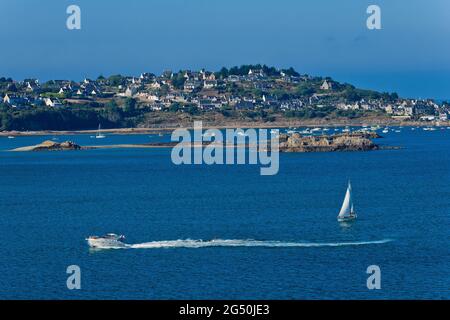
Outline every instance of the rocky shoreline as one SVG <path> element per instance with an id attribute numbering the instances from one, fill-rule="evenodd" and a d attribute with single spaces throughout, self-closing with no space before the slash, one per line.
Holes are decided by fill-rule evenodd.
<path id="1" fill-rule="evenodd" d="M 352 133 L 344 133 L 331 135 L 309 136 L 303 136 L 299 133 L 287 134 L 281 134 L 279 137 L 279 148 L 280 152 L 325 152 L 348 151 L 368 151 L 380 149 L 380 146 L 375 143 L 370 139 L 381 138 L 376 132 L 354 132 Z M 179 143 L 175 142 L 166 142 L 139 144 L 104 145 L 100 146 L 81 146 L 71 141 L 67 141 L 60 143 L 48 140 L 33 146 L 20 147 L 12 150 L 17 152 L 38 151 L 58 151 L 77 150 L 100 149 L 108 149 L 117 148 L 121 149 L 128 148 L 168 148 L 173 147 Z M 194 143 L 194 147 L 208 146 L 212 142 Z M 237 147 L 234 145 L 228 145 L 213 141 L 212 144 L 217 143 L 226 147 Z M 249 148 L 248 143 L 237 146 L 240 147 Z"/>
<path id="2" fill-rule="evenodd" d="M 353 133 L 347 133 L 331 135 L 311 136 L 303 136 L 298 133 L 280 135 L 280 152 L 325 152 L 348 151 L 369 151 L 381 149 L 381 148 L 370 139 L 381 138 L 376 132 L 355 132 Z"/>
<path id="3" fill-rule="evenodd" d="M 77 150 L 86 149 L 71 141 L 67 141 L 60 143 L 59 143 L 52 141 L 48 140 L 36 145 L 17 148 L 11 151 L 58 151 L 73 150 Z"/>

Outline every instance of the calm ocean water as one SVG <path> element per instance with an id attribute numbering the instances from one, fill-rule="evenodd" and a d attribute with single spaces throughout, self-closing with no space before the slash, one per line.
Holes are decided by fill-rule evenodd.
<path id="1" fill-rule="evenodd" d="M 402 146 L 402 150 L 385 150 L 372 152 L 280 154 L 280 173 L 275 176 L 259 176 L 259 166 L 174 166 L 170 159 L 170 149 L 149 149 L 93 150 L 69 152 L 13 153 L 7 149 L 39 143 L 48 137 L 0 138 L 0 298 L 5 299 L 343 299 L 416 299 L 450 299 L 450 130 L 426 131 L 403 128 L 400 133 L 391 132 L 377 142 L 387 145 Z M 249 239 L 301 244 L 293 247 L 259 247 L 244 241 L 245 247 L 221 247 L 185 248 L 186 242 L 175 242 L 168 248 L 150 248 L 91 251 L 84 240 L 86 236 L 108 232 L 126 234 L 128 243 L 136 244 L 169 240 Z M 352 181 L 355 206 L 360 218 L 351 225 L 341 225 L 335 220 L 344 196 L 348 178 Z M 100 143 L 142 143 L 169 138 L 145 135 L 113 135 L 103 139 Z M 81 290 L 68 290 L 66 269 L 70 264 L 81 267 Z M 381 290 L 368 290 L 366 268 L 377 264 L 381 269 Z M 69 139 L 83 145 L 99 143 L 86 135 L 59 137 L 60 141 Z M 341 245 L 347 243 L 388 240 L 392 242 L 355 245 Z M 334 246 L 307 246 L 308 243 L 329 244 Z"/>

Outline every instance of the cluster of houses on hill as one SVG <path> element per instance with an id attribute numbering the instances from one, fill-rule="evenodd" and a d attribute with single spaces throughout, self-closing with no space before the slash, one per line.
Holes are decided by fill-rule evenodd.
<path id="1" fill-rule="evenodd" d="M 108 101 L 122 99 L 135 99 L 139 106 L 144 106 L 154 111 L 168 110 L 175 105 L 179 111 L 191 106 L 204 111 L 219 110 L 223 108 L 230 108 L 236 110 L 248 110 L 270 108 L 281 111 L 298 110 L 305 108 L 319 108 L 332 106 L 340 110 L 382 111 L 394 117 L 403 119 L 414 118 L 424 120 L 447 120 L 449 112 L 449 104 L 438 104 L 432 100 L 400 99 L 390 100 L 361 98 L 355 101 L 349 102 L 339 94 L 341 85 L 329 78 L 321 78 L 284 71 L 278 71 L 274 74 L 267 74 L 262 68 L 251 68 L 246 72 L 223 74 L 204 70 L 194 71 L 187 70 L 176 73 L 165 71 L 158 76 L 151 73 L 143 73 L 138 77 L 122 76 L 100 77 L 96 80 L 85 79 L 80 82 L 65 80 L 52 80 L 41 84 L 35 79 L 28 79 L 18 82 L 3 78 L 0 79 L 0 100 L 3 104 L 15 109 L 46 107 L 56 108 L 90 104 L 91 103 L 104 104 Z M 295 94 L 295 88 L 310 88 L 303 94 Z"/>
<path id="2" fill-rule="evenodd" d="M 32 107 L 62 107 L 66 106 L 65 99 L 69 97 L 84 99 L 93 99 L 102 92 L 99 85 L 97 82 L 86 79 L 80 83 L 67 80 L 52 80 L 45 83 L 45 85 L 41 85 L 37 79 L 31 79 L 20 82 L 11 82 L 4 90 L 0 90 L 2 96 L 0 101 L 13 108 L 20 109 L 24 109 Z"/>
<path id="3" fill-rule="evenodd" d="M 353 103 L 339 103 L 336 107 L 342 110 L 359 110 L 376 111 L 380 110 L 391 116 L 393 118 L 400 119 L 406 119 L 417 118 L 424 121 L 433 121 L 438 120 L 443 121 L 447 121 L 450 113 L 450 109 L 448 105 L 438 105 L 435 101 L 427 99 L 428 100 L 408 99 L 399 99 L 394 103 L 384 103 L 378 100 L 368 101 L 363 100 Z"/>

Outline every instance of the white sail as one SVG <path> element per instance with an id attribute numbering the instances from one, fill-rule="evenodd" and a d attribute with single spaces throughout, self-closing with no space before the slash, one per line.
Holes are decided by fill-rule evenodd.
<path id="1" fill-rule="evenodd" d="M 338 218 L 342 218 L 349 217 L 353 211 L 353 206 L 351 192 L 351 187 L 350 183 L 349 183 L 344 200 L 342 207 L 338 216 Z"/>
<path id="2" fill-rule="evenodd" d="M 101 124 L 99 124 L 99 125 L 96 137 L 96 138 L 100 139 L 98 138 L 105 138 L 106 136 L 101 133 Z"/>

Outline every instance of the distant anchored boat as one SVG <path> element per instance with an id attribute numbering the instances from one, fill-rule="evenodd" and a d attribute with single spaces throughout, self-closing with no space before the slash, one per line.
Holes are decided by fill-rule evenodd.
<path id="1" fill-rule="evenodd" d="M 356 219 L 357 216 L 354 210 L 354 208 L 352 198 L 352 190 L 351 185 L 349 180 L 348 186 L 344 200 L 342 207 L 339 214 L 337 218 L 340 222 L 348 221 Z"/>
<path id="2" fill-rule="evenodd" d="M 347 126 L 341 131 L 344 133 L 350 133 L 351 131 L 351 129 Z"/>
<path id="3" fill-rule="evenodd" d="M 96 134 L 95 138 L 98 139 L 106 138 L 106 136 L 101 133 L 101 125 L 99 124 L 97 135 Z"/>

